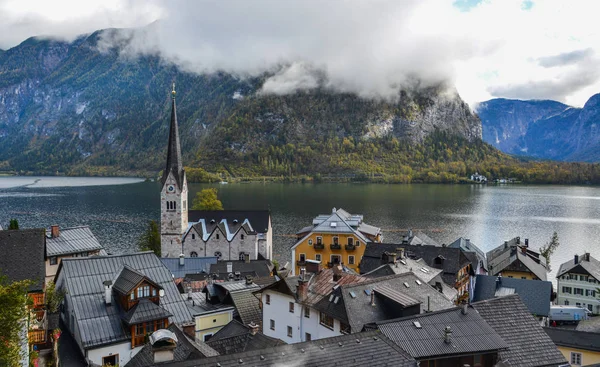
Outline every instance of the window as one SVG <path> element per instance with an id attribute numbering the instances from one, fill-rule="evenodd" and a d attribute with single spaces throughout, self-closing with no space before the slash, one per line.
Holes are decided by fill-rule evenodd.
<path id="1" fill-rule="evenodd" d="M 583 294 L 583 289 L 579 288 L 574 288 L 574 294 L 577 295 L 583 295 L 584 293 Z"/>
<path id="2" fill-rule="evenodd" d="M 271 330 L 275 330 L 275 320 L 271 319 L 270 320 L 270 328 Z"/>
<path id="3" fill-rule="evenodd" d="M 586 289 L 585 291 L 585 295 L 589 297 L 590 296 L 595 298 L 596 296 L 596 291 L 594 290 L 590 290 Z"/>
<path id="4" fill-rule="evenodd" d="M 244 234 L 241 234 L 241 240 L 244 240 Z"/>
<path id="5" fill-rule="evenodd" d="M 54 256 L 49 258 L 50 265 L 56 265 L 57 263 L 57 257 Z"/>
<path id="6" fill-rule="evenodd" d="M 152 321 L 147 323 L 146 324 L 146 333 L 151 333 L 155 331 L 155 326 L 154 321 Z"/>
<path id="7" fill-rule="evenodd" d="M 135 328 L 135 331 L 136 335 L 140 336 L 145 334 L 144 325 L 145 324 L 137 324 Z"/>
<path id="8" fill-rule="evenodd" d="M 577 307 L 581 307 L 581 303 L 577 302 L 576 305 Z"/>
<path id="9" fill-rule="evenodd" d="M 271 295 L 267 294 L 265 296 L 265 302 L 266 304 L 270 304 L 270 296 Z"/>
<path id="10" fill-rule="evenodd" d="M 526 280 L 527 278 L 523 276 L 520 278 Z"/>
<path id="11" fill-rule="evenodd" d="M 335 265 L 336 264 L 340 264 L 341 260 L 341 256 L 339 255 L 331 255 L 331 263 Z"/>
<path id="12" fill-rule="evenodd" d="M 289 302 L 289 311 L 290 313 L 294 313 L 294 302 Z"/>
<path id="13" fill-rule="evenodd" d="M 339 243 L 339 239 L 336 235 L 336 237 L 333 237 L 333 241 L 334 245 L 338 245 Z"/>
<path id="14" fill-rule="evenodd" d="M 316 254 L 315 256 L 315 260 L 317 261 L 321 261 L 321 254 Z"/>
<path id="15" fill-rule="evenodd" d="M 310 333 L 305 333 L 305 341 L 310 341 L 312 340 L 311 335 Z"/>
<path id="16" fill-rule="evenodd" d="M 152 296 L 155 297 L 156 297 L 157 293 L 157 292 L 156 288 L 152 288 Z"/>
<path id="17" fill-rule="evenodd" d="M 192 251 L 190 254 L 190 257 L 198 257 L 198 256 L 197 252 Z"/>
<path id="18" fill-rule="evenodd" d="M 588 304 L 587 307 L 590 312 L 593 312 L 593 306 L 592 304 Z"/>
<path id="19" fill-rule="evenodd" d="M 137 289 L 137 298 L 148 297 L 149 297 L 150 293 L 150 287 L 148 286 L 142 286 Z"/>
<path id="20" fill-rule="evenodd" d="M 79 255 L 82 257 L 88 257 L 88 252 L 83 252 Z"/>
<path id="21" fill-rule="evenodd" d="M 352 246 L 354 243 L 354 238 L 350 237 L 346 240 L 348 241 L 348 245 Z"/>
<path id="22" fill-rule="evenodd" d="M 192 233 L 192 239 L 195 239 L 195 235 L 196 234 Z"/>
<path id="23" fill-rule="evenodd" d="M 173 208 L 173 210 L 176 210 L 176 202 L 174 201 L 172 202 Z"/>
<path id="24" fill-rule="evenodd" d="M 320 315 L 320 324 L 328 328 L 333 329 L 334 321 L 332 317 L 325 314 L 326 313 L 321 312 Z"/>
<path id="25" fill-rule="evenodd" d="M 301 262 L 305 262 L 306 260 L 306 254 L 302 253 L 299 256 L 299 261 Z"/>
<path id="26" fill-rule="evenodd" d="M 291 326 L 287 326 L 287 335 L 288 337 L 292 337 L 293 335 L 293 330 Z"/>
<path id="27" fill-rule="evenodd" d="M 316 237 L 316 240 L 318 245 L 322 245 L 322 237 Z"/>
<path id="28" fill-rule="evenodd" d="M 570 363 L 573 365 L 581 365 L 582 361 L 582 355 L 581 353 L 571 352 L 571 358 Z"/>
<path id="29" fill-rule="evenodd" d="M 586 276 L 580 275 L 580 281 L 587 281 Z"/>
<path id="30" fill-rule="evenodd" d="M 222 255 L 223 254 L 219 251 L 216 251 L 214 254 L 214 256 L 218 258 L 219 259 L 221 259 Z"/>
<path id="31" fill-rule="evenodd" d="M 218 232 L 216 235 L 216 239 L 219 239 L 220 237 Z"/>
<path id="32" fill-rule="evenodd" d="M 567 300 L 565 300 L 564 303 L 564 305 L 569 305 L 569 301 Z"/>
<path id="33" fill-rule="evenodd" d="M 313 243 L 312 239 L 309 239 L 308 241 L 308 245 L 311 246 L 313 245 Z"/>
<path id="34" fill-rule="evenodd" d="M 572 292 L 572 288 L 570 287 L 564 287 L 563 285 L 562 289 L 562 293 L 566 293 L 571 294 Z"/>
<path id="35" fill-rule="evenodd" d="M 135 294 L 133 291 L 130 295 L 130 300 L 134 300 L 135 298 Z"/>
<path id="36" fill-rule="evenodd" d="M 350 334 L 350 325 L 346 324 L 342 322 L 340 322 L 340 332 L 344 334 Z"/>
<path id="37" fill-rule="evenodd" d="M 350 265 L 354 265 L 355 263 L 355 256 L 353 255 L 349 255 L 348 258 L 348 264 Z"/>
<path id="38" fill-rule="evenodd" d="M 306 307 L 304 309 L 304 317 L 306 318 L 310 318 L 310 308 Z"/>
<path id="39" fill-rule="evenodd" d="M 158 321 L 157 322 L 157 329 L 164 329 L 168 327 L 168 320 L 166 323 L 165 320 L 160 320 Z"/>
<path id="40" fill-rule="evenodd" d="M 182 208 L 184 211 L 187 210 L 187 201 L 186 202 L 184 199 Z"/>
<path id="41" fill-rule="evenodd" d="M 117 366 L 119 361 L 119 356 L 120 355 L 116 354 L 114 355 L 113 355 L 102 357 L 102 365 L 105 366 Z"/>

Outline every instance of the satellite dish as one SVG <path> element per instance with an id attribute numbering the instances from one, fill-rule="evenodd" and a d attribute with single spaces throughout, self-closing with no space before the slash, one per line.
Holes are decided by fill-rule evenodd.
<path id="1" fill-rule="evenodd" d="M 161 298 L 164 297 L 165 294 L 164 289 L 160 289 L 159 291 L 159 295 Z"/>

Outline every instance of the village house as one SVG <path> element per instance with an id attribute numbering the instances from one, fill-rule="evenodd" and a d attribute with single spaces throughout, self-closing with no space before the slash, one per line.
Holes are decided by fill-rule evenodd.
<path id="1" fill-rule="evenodd" d="M 552 340 L 558 349 L 572 366 L 596 366 L 600 364 L 600 333 L 595 333 L 552 327 L 543 328 Z"/>
<path id="2" fill-rule="evenodd" d="M 489 274 L 494 276 L 501 275 L 504 277 L 537 280 L 546 280 L 547 267 L 545 259 L 538 253 L 529 248 L 529 240 L 521 241 L 520 237 L 516 237 L 509 241 L 488 252 L 486 256 L 488 265 Z"/>
<path id="3" fill-rule="evenodd" d="M 203 290 L 206 296 L 206 300 L 207 304 L 216 305 L 228 305 L 234 308 L 233 318 L 245 325 L 254 324 L 259 326 L 259 330 L 262 329 L 262 315 L 260 307 L 260 301 L 254 296 L 253 292 L 260 289 L 259 285 L 253 282 L 252 277 L 248 277 L 244 280 L 237 280 L 222 282 L 209 282 Z M 207 338 L 205 335 L 204 339 L 209 340 L 210 336 Z"/>
<path id="4" fill-rule="evenodd" d="M 473 270 L 475 275 L 487 275 L 487 261 L 485 253 L 481 250 L 469 239 L 461 237 L 455 241 L 448 245 L 448 247 L 453 248 L 460 248 L 463 252 L 468 253 L 474 253 L 477 259 L 477 263 L 473 265 Z"/>
<path id="5" fill-rule="evenodd" d="M 600 262 L 591 256 L 587 252 L 582 255 L 574 255 L 573 259 L 561 264 L 557 273 L 557 303 L 560 305 L 572 305 L 585 308 L 595 314 L 600 314 L 600 299 L 597 295 L 597 291 L 600 287 Z"/>
<path id="6" fill-rule="evenodd" d="M 133 254 L 113 256 L 98 256 L 83 258 L 64 258 L 58 269 L 56 287 L 66 292 L 60 314 L 62 321 L 73 336 L 79 350 L 88 363 L 95 365 L 124 365 L 144 347 L 147 337 L 158 330 L 165 329 L 175 322 L 191 337 L 195 336 L 193 318 L 188 308 L 174 284 L 171 273 L 153 252 L 143 252 Z"/>
<path id="7" fill-rule="evenodd" d="M 178 258 L 182 253 L 184 257 L 214 256 L 222 260 L 242 260 L 247 256 L 252 260 L 263 258 L 272 259 L 272 230 L 269 212 L 265 210 L 251 211 L 200 211 L 188 210 L 188 186 L 182 159 L 175 101 L 175 90 L 172 90 L 172 107 L 170 124 L 166 166 L 161 179 L 162 186 L 161 193 L 161 257 Z"/>
<path id="8" fill-rule="evenodd" d="M 215 350 L 221 355 L 224 355 L 274 347 L 280 345 L 287 344 L 280 340 L 269 337 L 259 332 L 259 326 L 256 324 L 245 325 L 235 319 L 215 333 L 206 344 Z"/>
<path id="9" fill-rule="evenodd" d="M 304 228 L 296 234 L 298 240 L 291 250 L 294 270 L 292 274 L 299 274 L 300 268 L 306 265 L 307 260 L 322 262 L 323 266 L 333 267 L 339 263 L 359 273 L 359 263 L 367 243 L 374 243 L 381 242 L 382 238 L 381 229 L 364 223 L 362 215 L 353 215 L 342 209 L 333 208 L 332 213 L 319 215 L 313 219 L 312 225 Z"/>
<path id="10" fill-rule="evenodd" d="M 54 280 L 57 271 L 60 263 L 63 258 L 74 257 L 86 257 L 96 255 L 106 255 L 106 252 L 100 244 L 88 226 L 82 226 L 66 228 L 61 228 L 57 225 L 53 225 L 46 232 L 46 251 L 45 258 L 46 284 Z"/>
<path id="11" fill-rule="evenodd" d="M 195 340 L 208 341 L 211 337 L 234 319 L 234 313 L 236 310 L 234 306 L 230 304 L 226 304 L 219 302 L 210 302 L 205 292 L 194 292 L 190 289 L 187 293 L 181 294 L 193 317 L 195 322 Z"/>

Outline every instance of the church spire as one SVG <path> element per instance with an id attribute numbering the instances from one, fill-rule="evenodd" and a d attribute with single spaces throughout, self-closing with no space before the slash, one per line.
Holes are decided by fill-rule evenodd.
<path id="1" fill-rule="evenodd" d="M 172 172 L 176 180 L 180 190 L 183 188 L 184 172 L 181 155 L 180 141 L 179 137 L 175 98 L 176 94 L 175 87 L 175 83 L 173 83 L 172 96 L 172 106 L 169 136 L 166 166 L 162 178 L 163 186 L 170 172 Z"/>

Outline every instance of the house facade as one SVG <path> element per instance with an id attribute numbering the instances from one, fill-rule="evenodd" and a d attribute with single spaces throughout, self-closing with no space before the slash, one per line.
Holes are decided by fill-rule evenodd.
<path id="1" fill-rule="evenodd" d="M 516 237 L 509 241 L 506 241 L 501 245 L 490 251 L 486 255 L 488 265 L 489 275 L 502 275 L 503 277 L 534 280 L 547 280 L 547 266 L 544 258 L 538 253 L 530 249 L 528 239 L 521 241 L 521 237 Z"/>
<path id="2" fill-rule="evenodd" d="M 63 258 L 78 257 L 85 257 L 97 255 L 106 255 L 106 253 L 88 226 L 84 226 L 67 228 L 61 228 L 57 225 L 53 225 L 46 232 L 46 251 L 45 258 L 46 284 L 53 281 L 60 263 Z"/>
<path id="3" fill-rule="evenodd" d="M 544 329 L 562 354 L 572 366 L 588 366 L 600 364 L 600 333 L 587 332 L 569 329 L 544 327 Z"/>
<path id="4" fill-rule="evenodd" d="M 188 185 L 182 160 L 175 99 L 176 91 L 172 90 L 172 107 L 168 141 L 166 166 L 161 179 L 161 257 L 178 258 L 182 253 L 184 257 L 215 256 L 222 260 L 238 260 L 248 256 L 253 260 L 261 258 L 272 259 L 272 232 L 269 211 L 188 211 Z"/>
<path id="5" fill-rule="evenodd" d="M 574 255 L 573 259 L 560 265 L 557 275 L 557 304 L 562 305 L 570 305 L 584 308 L 595 314 L 600 314 L 600 300 L 597 296 L 597 289 L 600 288 L 600 262 L 594 258 L 587 252 L 582 255 Z"/>
<path id="6" fill-rule="evenodd" d="M 359 264 L 365 249 L 365 245 L 372 242 L 376 243 L 382 240 L 381 229 L 364 223 L 362 215 L 353 215 L 342 209 L 333 209 L 330 215 L 320 215 L 313 219 L 313 225 L 304 228 L 297 233 L 298 240 L 291 250 L 293 262 L 293 274 L 299 274 L 300 268 L 306 265 L 307 260 L 319 261 L 323 266 L 332 267 L 338 264 L 342 264 L 358 273 L 359 269 Z"/>

